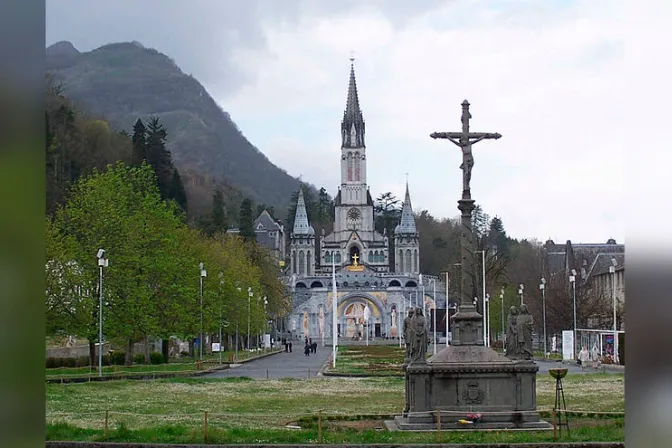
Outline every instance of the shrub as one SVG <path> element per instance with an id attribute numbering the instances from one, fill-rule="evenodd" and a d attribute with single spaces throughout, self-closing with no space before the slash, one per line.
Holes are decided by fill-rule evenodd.
<path id="1" fill-rule="evenodd" d="M 77 358 L 69 357 L 65 358 L 61 358 L 61 366 L 70 368 L 77 367 Z"/>
<path id="2" fill-rule="evenodd" d="M 181 351 L 180 354 L 181 357 L 188 357 L 190 356 L 189 352 L 185 351 Z"/>
<path id="3" fill-rule="evenodd" d="M 136 364 L 145 364 L 145 358 L 143 354 L 135 354 L 133 358 L 133 363 Z"/>
<path id="4" fill-rule="evenodd" d="M 150 360 L 151 364 L 156 365 L 165 363 L 164 357 L 162 353 L 158 352 L 153 352 L 151 353 L 150 354 Z"/>
<path id="5" fill-rule="evenodd" d="M 90 365 L 90 361 L 89 356 L 81 356 L 77 358 L 76 357 L 75 364 L 76 362 L 76 367 L 86 367 Z M 97 364 L 97 357 L 96 359 L 96 366 Z"/>
<path id="6" fill-rule="evenodd" d="M 124 365 L 125 363 L 125 353 L 120 351 L 113 351 L 109 357 L 111 365 Z"/>
<path id="7" fill-rule="evenodd" d="M 48 369 L 52 368 L 56 368 L 60 366 L 60 360 L 59 358 L 49 357 L 47 358 L 46 359 L 46 368 Z"/>

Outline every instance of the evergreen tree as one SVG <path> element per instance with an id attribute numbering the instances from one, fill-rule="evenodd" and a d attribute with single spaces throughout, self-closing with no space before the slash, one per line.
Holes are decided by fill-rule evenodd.
<path id="1" fill-rule="evenodd" d="M 245 198 L 241 203 L 239 217 L 239 225 L 240 235 L 247 241 L 256 240 L 256 234 L 254 230 L 254 225 L 253 206 L 252 202 L 249 198 Z"/>
<path id="2" fill-rule="evenodd" d="M 147 130 L 141 119 L 138 119 L 133 127 L 132 144 L 132 164 L 135 166 L 140 166 L 143 160 L 147 160 Z"/>
<path id="3" fill-rule="evenodd" d="M 170 196 L 179 206 L 186 215 L 188 208 L 188 202 L 186 192 L 179 173 L 177 169 L 174 169 L 172 179 L 171 178 Z"/>
<path id="4" fill-rule="evenodd" d="M 488 234 L 488 244 L 499 257 L 509 258 L 510 254 L 510 242 L 503 225 L 502 219 L 496 216 L 490 221 L 490 224 Z"/>
<path id="5" fill-rule="evenodd" d="M 211 222 L 212 234 L 220 232 L 226 232 L 228 225 L 226 213 L 223 193 L 221 189 L 216 186 L 213 195 L 213 204 L 211 218 Z"/>
<path id="6" fill-rule="evenodd" d="M 171 194 L 171 187 L 174 168 L 170 151 L 166 148 L 167 130 L 159 121 L 157 117 L 150 118 L 147 128 L 146 151 L 147 160 L 154 170 L 156 174 L 157 182 L 162 199 L 172 199 Z"/>

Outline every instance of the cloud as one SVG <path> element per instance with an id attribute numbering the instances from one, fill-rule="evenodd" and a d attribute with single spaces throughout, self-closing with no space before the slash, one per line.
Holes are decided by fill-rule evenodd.
<path id="1" fill-rule="evenodd" d="M 419 6 L 407 1 L 317 2 L 299 0 L 292 2 L 244 2 L 178 3 L 157 13 L 152 26 L 146 26 L 155 4 L 119 1 L 77 12 L 48 5 L 48 36 L 94 46 L 110 41 L 138 40 L 170 55 L 184 70 L 193 73 L 238 124 L 246 136 L 276 164 L 335 194 L 339 175 L 340 122 L 345 104 L 350 52 L 355 51 L 358 88 L 367 127 L 368 180 L 373 197 L 390 190 L 402 199 L 407 171 L 414 210 L 428 209 L 436 217 L 456 217 L 461 184 L 460 150 L 447 141 L 433 141 L 428 134 L 438 130 L 460 130 L 460 104 L 466 97 L 471 103 L 473 131 L 501 132 L 503 139 L 475 144 L 472 193 L 488 214 L 502 217 L 508 232 L 515 237 L 604 243 L 611 236 L 623 242 L 625 232 L 624 203 L 636 201 L 642 214 L 657 192 L 670 191 L 666 173 L 645 178 L 648 197 L 635 197 L 624 185 L 626 167 L 638 166 L 650 173 L 669 167 L 670 157 L 661 151 L 642 153 L 666 137 L 665 109 L 670 103 L 670 91 L 658 88 L 670 79 L 670 63 L 660 55 L 668 54 L 670 4 L 663 1 L 641 1 L 634 5 L 624 0 L 527 1 L 425 1 Z M 649 134 L 645 142 L 636 134 L 645 129 Z M 633 161 L 626 157 L 627 150 L 635 154 Z M 632 103 L 634 114 L 625 108 Z"/>

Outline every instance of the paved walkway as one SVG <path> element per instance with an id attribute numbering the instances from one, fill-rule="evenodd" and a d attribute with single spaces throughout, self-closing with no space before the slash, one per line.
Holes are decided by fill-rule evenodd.
<path id="1" fill-rule="evenodd" d="M 242 364 L 233 364 L 230 369 L 218 371 L 208 375 L 203 376 L 203 378 L 215 378 L 238 377 L 246 376 L 251 378 L 260 379 L 268 378 L 273 379 L 287 378 L 306 379 L 310 375 L 311 378 L 316 376 L 319 371 L 331 355 L 331 347 L 322 347 L 318 345 L 317 353 L 305 356 L 303 352 L 303 346 L 300 344 L 294 344 L 293 353 L 281 353 L 272 355 Z"/>

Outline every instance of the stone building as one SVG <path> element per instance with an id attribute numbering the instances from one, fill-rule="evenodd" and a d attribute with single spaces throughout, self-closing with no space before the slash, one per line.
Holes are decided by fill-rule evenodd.
<path id="1" fill-rule="evenodd" d="M 374 218 L 374 202 L 367 183 L 367 149 L 365 143 L 365 124 L 359 102 L 354 69 L 351 63 L 348 93 L 341 128 L 340 172 L 342 180 L 335 198 L 333 231 L 326 236 L 323 231 L 318 239 L 307 213 L 302 189 L 298 197 L 294 226 L 289 237 L 289 260 L 286 279 L 292 295 L 293 310 L 286 323 L 286 329 L 296 336 L 331 340 L 332 328 L 332 270 L 335 270 L 338 299 L 337 311 L 338 331 L 340 337 L 351 339 L 365 337 L 367 329 L 371 338 L 397 338 L 405 310 L 411 305 L 423 306 L 422 291 L 424 286 L 424 299 L 426 314 L 433 323 L 431 311 L 435 305 L 441 310 L 437 314 L 437 324 L 442 321 L 441 308 L 445 312 L 445 286 L 436 278 L 420 274 L 420 256 L 418 235 L 411 204 L 409 189 L 407 184 L 400 222 L 393 234 L 397 254 L 394 266 L 390 266 L 390 236 L 376 232 Z M 367 325 L 365 321 L 365 310 L 367 306 L 371 315 Z"/>
<path id="2" fill-rule="evenodd" d="M 271 252 L 279 262 L 284 262 L 286 258 L 286 240 L 285 229 L 283 223 L 272 216 L 267 210 L 263 210 L 258 217 L 254 220 L 253 225 L 257 243 Z M 226 233 L 233 234 L 241 233 L 239 228 L 228 228 Z"/>

